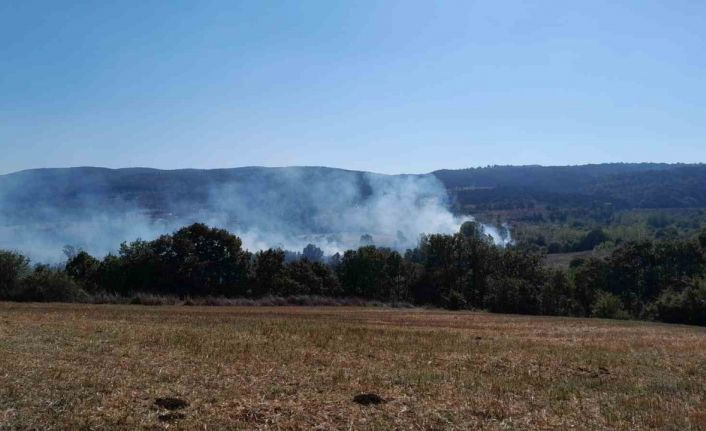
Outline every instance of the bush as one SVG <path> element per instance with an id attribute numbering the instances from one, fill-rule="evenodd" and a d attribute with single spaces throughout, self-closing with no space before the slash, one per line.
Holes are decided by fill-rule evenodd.
<path id="1" fill-rule="evenodd" d="M 442 297 L 442 307 L 452 310 L 459 310 L 467 308 L 467 302 L 465 298 L 462 293 L 456 290 L 451 290 L 447 296 Z"/>
<path id="2" fill-rule="evenodd" d="M 574 247 L 574 251 L 584 251 L 593 250 L 597 246 L 605 242 L 609 239 L 606 233 L 601 229 L 594 229 L 586 234 L 584 238 Z"/>
<path id="3" fill-rule="evenodd" d="M 22 279 L 18 286 L 10 293 L 10 298 L 16 301 L 39 302 L 87 302 L 89 298 L 85 291 L 81 289 L 77 283 L 63 271 L 57 270 L 44 265 L 38 265 L 33 272 L 26 277 Z"/>
<path id="4" fill-rule="evenodd" d="M 127 304 L 130 302 L 130 298 L 121 295 L 100 291 L 94 293 L 90 293 L 90 297 L 89 302 L 93 304 Z"/>
<path id="5" fill-rule="evenodd" d="M 177 298 L 173 296 L 163 295 L 158 295 L 146 293 L 137 293 L 130 298 L 130 304 L 137 305 L 159 306 L 164 305 L 178 305 L 182 302 Z"/>
<path id="6" fill-rule="evenodd" d="M 629 319 L 630 315 L 624 310 L 622 302 L 618 296 L 608 292 L 599 292 L 597 295 L 592 308 L 592 316 L 601 318 L 618 319 Z"/>
<path id="7" fill-rule="evenodd" d="M 673 323 L 683 323 L 701 325 L 706 325 L 706 281 L 700 280 L 693 285 L 688 287 L 681 292 L 670 290 L 663 292 L 655 302 L 657 313 L 657 318 L 662 321 Z"/>

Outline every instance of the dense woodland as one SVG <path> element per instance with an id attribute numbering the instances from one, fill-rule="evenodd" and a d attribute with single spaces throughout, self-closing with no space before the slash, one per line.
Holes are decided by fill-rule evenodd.
<path id="1" fill-rule="evenodd" d="M 451 194 L 457 212 L 473 214 L 486 223 L 510 226 L 515 244 L 522 248 L 533 248 L 551 254 L 559 254 L 598 251 L 595 255 L 604 256 L 622 243 L 640 241 L 684 240 L 694 237 L 706 228 L 706 165 L 645 164 L 612 164 L 554 167 L 530 166 L 503 166 L 436 172 Z"/>
<path id="2" fill-rule="evenodd" d="M 0 218 L 17 223 L 32 221 L 54 220 L 57 214 L 72 215 L 88 201 L 95 207 L 117 210 L 128 204 L 158 215 L 183 211 L 190 213 L 196 208 L 209 204 L 209 192 L 217 187 L 237 185 L 257 193 L 261 190 L 279 190 L 291 177 L 305 184 L 319 184 L 347 178 L 359 184 L 363 197 L 370 186 L 370 178 L 382 178 L 388 176 L 321 167 L 300 167 L 278 168 L 249 167 L 207 170 L 162 170 L 141 168 L 111 169 L 85 167 L 81 168 L 28 170 L 0 176 Z M 613 163 L 577 166 L 496 166 L 431 172 L 448 191 L 457 211 L 470 214 L 492 211 L 540 211 L 550 207 L 565 212 L 577 209 L 593 211 L 668 208 L 706 208 L 706 165 L 696 164 Z M 51 211 L 36 211 L 38 202 Z"/>
<path id="3" fill-rule="evenodd" d="M 656 164 L 644 163 L 636 164 L 616 163 L 594 165 L 545 167 L 541 166 L 497 166 L 457 170 L 443 170 L 434 173 L 455 196 L 458 207 L 475 212 L 489 210 L 507 210 L 530 207 L 591 208 L 608 206 L 617 209 L 654 208 L 706 208 L 706 164 Z"/>
<path id="4" fill-rule="evenodd" d="M 706 232 L 690 239 L 627 242 L 615 247 L 606 258 L 574 259 L 568 269 L 546 267 L 543 263 L 544 253 L 528 248 L 495 246 L 478 223 L 467 221 L 455 235 L 432 234 L 422 237 L 417 247 L 403 253 L 370 245 L 327 257 L 314 245 L 307 246 L 300 254 L 271 249 L 252 253 L 244 249 L 240 239 L 225 230 L 194 224 L 151 241 L 139 240 L 121 245 L 118 253 L 99 260 L 83 251 L 67 249 L 68 261 L 62 266 L 31 265 L 26 257 L 11 251 L 0 252 L 0 299 L 22 301 L 94 301 L 98 298 L 132 296 L 143 293 L 183 298 L 228 298 L 301 297 L 357 298 L 370 301 L 436 306 L 452 309 L 472 309 L 511 313 L 646 319 L 706 325 Z"/>

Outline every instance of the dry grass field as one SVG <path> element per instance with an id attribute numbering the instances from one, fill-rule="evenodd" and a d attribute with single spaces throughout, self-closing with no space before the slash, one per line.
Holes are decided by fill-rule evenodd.
<path id="1" fill-rule="evenodd" d="M 459 312 L 354 308 L 320 308 L 148 307 L 144 306 L 0 304 L 0 429 L 75 430 L 124 429 L 253 430 L 456 430 L 641 429 L 706 430 L 706 330 L 692 327 L 616 321 L 528 317 Z M 372 392 L 386 400 L 383 404 L 366 406 L 352 402 L 356 394 Z M 166 396 L 185 400 L 188 406 L 170 412 L 154 402 Z"/>

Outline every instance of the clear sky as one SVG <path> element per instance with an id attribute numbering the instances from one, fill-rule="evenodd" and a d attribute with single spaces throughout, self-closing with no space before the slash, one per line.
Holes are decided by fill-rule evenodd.
<path id="1" fill-rule="evenodd" d="M 54 1 L 6 0 L 0 2 L 0 174 L 27 168 L 89 165 L 113 167 L 203 168 L 254 165 L 322 165 L 390 173 L 417 172 L 493 164 L 575 164 L 610 161 L 706 162 L 706 1 L 632 1 L 331 1 Z"/>

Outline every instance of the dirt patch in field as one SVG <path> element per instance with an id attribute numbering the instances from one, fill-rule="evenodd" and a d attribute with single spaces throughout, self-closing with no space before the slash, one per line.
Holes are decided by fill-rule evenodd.
<path id="1" fill-rule="evenodd" d="M 185 408 L 189 406 L 189 403 L 186 401 L 178 398 L 172 397 L 167 397 L 163 398 L 157 398 L 154 404 L 159 407 L 169 410 L 177 410 Z"/>
<path id="2" fill-rule="evenodd" d="M 358 404 L 364 405 L 364 406 L 384 404 L 387 401 L 375 393 L 366 393 L 364 394 L 359 394 L 353 397 L 353 401 Z"/>

